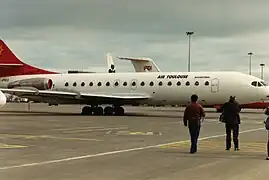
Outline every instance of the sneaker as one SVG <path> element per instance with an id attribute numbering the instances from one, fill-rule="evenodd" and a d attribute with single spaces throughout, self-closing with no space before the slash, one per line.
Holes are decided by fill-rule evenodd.
<path id="1" fill-rule="evenodd" d="M 269 157 L 267 157 L 266 160 L 269 160 Z"/>
<path id="2" fill-rule="evenodd" d="M 239 151 L 239 148 L 234 148 L 234 151 Z"/>

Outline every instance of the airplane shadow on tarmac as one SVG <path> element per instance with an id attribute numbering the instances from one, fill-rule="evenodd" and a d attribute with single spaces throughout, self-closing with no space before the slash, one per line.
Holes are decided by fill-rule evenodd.
<path id="1" fill-rule="evenodd" d="M 101 117 L 97 115 L 82 115 L 79 113 L 71 113 L 57 112 L 53 112 L 35 111 L 19 111 L 9 110 L 11 111 L 6 110 L 4 111 L 0 111 L 0 117 L 1 115 L 4 116 L 80 116 L 97 117 Z M 150 117 L 171 118 L 175 118 L 182 119 L 183 117 L 179 115 L 173 115 L 165 114 L 161 115 L 151 114 L 142 113 L 130 112 L 126 112 L 124 116 L 121 117 Z M 214 118 L 209 117 L 206 119 L 216 119 L 214 116 Z M 102 116 L 106 117 L 105 115 Z"/>

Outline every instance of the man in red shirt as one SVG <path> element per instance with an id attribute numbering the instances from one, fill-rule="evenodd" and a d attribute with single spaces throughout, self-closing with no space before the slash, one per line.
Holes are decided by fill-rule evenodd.
<path id="1" fill-rule="evenodd" d="M 187 106 L 184 112 L 184 118 L 183 116 L 184 126 L 187 127 L 188 125 L 190 135 L 191 137 L 191 144 L 190 153 L 196 153 L 197 151 L 197 143 L 200 131 L 201 126 L 201 122 L 203 122 L 205 115 L 205 113 L 203 108 L 198 102 L 197 104 L 198 96 L 195 94 L 194 93 L 191 97 L 191 104 Z"/>

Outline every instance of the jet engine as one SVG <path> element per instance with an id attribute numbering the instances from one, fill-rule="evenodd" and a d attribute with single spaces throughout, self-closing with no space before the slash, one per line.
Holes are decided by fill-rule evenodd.
<path id="1" fill-rule="evenodd" d="M 51 79 L 45 78 L 28 78 L 30 79 L 25 79 L 14 81 L 7 84 L 8 88 L 25 87 L 33 87 L 39 90 L 47 90 L 52 88 L 53 83 Z"/>
<path id="2" fill-rule="evenodd" d="M 7 99 L 5 95 L 1 90 L 0 93 L 0 107 L 3 107 L 6 103 Z"/>

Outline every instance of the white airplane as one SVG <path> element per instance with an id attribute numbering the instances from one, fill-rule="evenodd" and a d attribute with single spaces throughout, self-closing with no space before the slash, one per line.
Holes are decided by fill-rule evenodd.
<path id="1" fill-rule="evenodd" d="M 136 103 L 145 104 L 183 104 L 187 105 L 190 100 L 190 96 L 194 93 L 198 95 L 201 104 L 223 104 L 231 95 L 236 96 L 238 102 L 243 104 L 265 100 L 269 100 L 269 87 L 259 78 L 238 72 L 154 72 L 150 73 L 146 72 L 136 73 L 92 73 L 70 74 L 62 74 L 41 69 L 26 64 L 18 59 L 5 44 L 3 41 L 0 41 L 0 82 L 2 86 L 0 91 L 26 98 L 30 100 L 54 104 L 85 104 L 82 110 L 82 114 L 111 115 L 124 115 L 124 110 L 123 105 L 136 104 Z M 103 109 L 100 105 L 108 105 Z"/>

